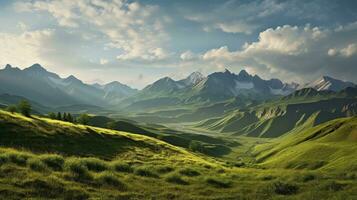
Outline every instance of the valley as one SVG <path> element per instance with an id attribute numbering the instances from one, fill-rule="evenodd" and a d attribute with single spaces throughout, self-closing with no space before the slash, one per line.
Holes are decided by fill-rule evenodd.
<path id="1" fill-rule="evenodd" d="M 322 199 L 354 199 L 357 195 L 357 159 L 356 155 L 357 121 L 357 90 L 355 85 L 324 77 L 325 85 L 318 81 L 317 87 L 301 88 L 295 84 L 286 84 L 276 79 L 264 80 L 257 75 L 253 76 L 243 70 L 238 75 L 227 71 L 214 73 L 206 77 L 195 72 L 185 79 L 176 81 L 167 77 L 159 80 L 139 91 L 117 82 L 106 85 L 89 85 L 72 76 L 64 79 L 36 64 L 23 71 L 9 66 L 0 71 L 0 81 L 9 85 L 1 89 L 0 132 L 0 196 L 9 199 L 22 199 L 30 196 L 41 199 L 63 198 L 68 199 Z M 40 97 L 38 87 L 29 88 L 31 84 L 12 84 L 22 75 L 24 80 L 34 81 L 42 85 L 41 92 L 53 88 L 61 91 L 63 99 L 61 104 L 50 100 L 51 93 L 42 93 L 46 98 Z M 26 101 L 30 108 L 30 113 L 24 114 L 22 106 Z M 29 96 L 24 90 L 33 92 Z M 334 88 L 327 89 L 327 85 Z"/>
<path id="2" fill-rule="evenodd" d="M 0 200 L 357 200 L 357 0 L 347 0 L 149 0 L 0 0 Z"/>
<path id="3" fill-rule="evenodd" d="M 355 196 L 356 181 L 354 181 L 356 166 L 356 157 L 352 154 L 356 137 L 356 118 L 349 118 L 338 120 L 315 128 L 319 135 L 310 136 L 309 131 L 296 133 L 297 138 L 289 136 L 273 149 L 268 147 L 279 141 L 267 139 L 257 139 L 245 137 L 234 138 L 234 142 L 239 143 L 232 146 L 232 152 L 223 156 L 212 156 L 171 145 L 154 138 L 142 135 L 68 123 L 34 116 L 30 118 L 1 111 L 0 115 L 1 141 L 1 196 L 11 198 L 19 198 L 30 194 L 37 197 L 50 198 L 61 196 L 71 199 L 98 198 L 140 199 L 149 197 L 163 199 L 171 198 L 176 199 L 206 199 L 208 193 L 211 199 L 229 199 L 246 198 L 259 199 L 274 198 L 294 199 L 307 198 L 311 199 L 324 197 L 347 198 Z M 304 156 L 304 162 L 286 159 L 284 148 L 290 143 L 301 146 L 308 146 L 317 148 L 328 153 L 331 149 L 324 149 L 314 144 L 316 139 L 322 145 L 334 142 L 334 148 L 340 146 L 344 148 L 337 152 L 338 159 L 332 158 L 321 163 L 321 160 L 315 161 L 316 156 L 308 154 L 309 148 L 305 154 L 311 156 L 309 161 Z M 276 165 L 283 162 L 278 159 L 285 159 L 284 165 Z M 222 137 L 232 142 L 232 137 Z M 345 133 L 343 137 L 339 136 L 340 131 Z M 337 128 L 330 127 L 336 124 Z M 294 153 L 294 149 L 288 150 Z M 347 159 L 349 164 L 345 163 Z"/>

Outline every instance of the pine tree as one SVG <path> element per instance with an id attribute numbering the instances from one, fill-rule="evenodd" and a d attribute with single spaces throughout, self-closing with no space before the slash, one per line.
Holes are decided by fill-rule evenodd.
<path id="1" fill-rule="evenodd" d="M 48 114 L 48 117 L 52 119 L 56 119 L 57 118 L 55 113 L 51 112 Z"/>
<path id="2" fill-rule="evenodd" d="M 17 107 L 14 105 L 10 105 L 7 107 L 7 111 L 13 113 L 18 111 Z"/>
<path id="3" fill-rule="evenodd" d="M 62 120 L 64 121 L 68 121 L 67 117 L 67 113 L 65 111 L 63 114 Z"/>
<path id="4" fill-rule="evenodd" d="M 60 112 L 58 112 L 57 115 L 56 119 L 57 117 L 57 120 L 62 120 L 62 117 Z"/>
<path id="5" fill-rule="evenodd" d="M 86 125 L 88 125 L 89 121 L 90 118 L 88 114 L 81 114 L 77 119 L 78 123 Z"/>
<path id="6" fill-rule="evenodd" d="M 68 112 L 67 117 L 68 122 L 73 122 L 73 118 L 71 114 L 69 113 Z"/>
<path id="7" fill-rule="evenodd" d="M 30 113 L 32 109 L 31 105 L 28 101 L 24 100 L 23 100 L 18 104 L 18 108 L 21 113 L 25 116 L 29 117 L 30 115 Z"/>

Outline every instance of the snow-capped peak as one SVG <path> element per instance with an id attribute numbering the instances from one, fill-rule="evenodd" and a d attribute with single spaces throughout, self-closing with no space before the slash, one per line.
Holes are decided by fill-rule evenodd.
<path id="1" fill-rule="evenodd" d="M 327 76 L 322 76 L 322 77 L 312 82 L 305 85 L 303 86 L 306 87 L 310 87 L 315 89 L 319 91 L 327 90 L 338 91 L 339 91 L 348 87 L 352 87 L 356 85 L 353 83 L 340 80 Z"/>
<path id="2" fill-rule="evenodd" d="M 185 80 L 185 83 L 188 85 L 194 85 L 198 83 L 199 82 L 204 79 L 203 73 L 202 75 L 201 73 L 196 71 L 196 72 L 191 73 Z"/>

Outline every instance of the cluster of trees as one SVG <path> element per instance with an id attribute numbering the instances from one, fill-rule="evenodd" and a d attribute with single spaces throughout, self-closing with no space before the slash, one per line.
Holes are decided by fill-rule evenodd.
<path id="1" fill-rule="evenodd" d="M 17 105 L 10 105 L 7 107 L 7 111 L 12 112 L 10 113 L 19 112 L 25 116 L 30 117 L 31 111 L 32 111 L 32 107 L 30 103 L 28 101 L 24 100 L 20 101 Z"/>
<path id="2" fill-rule="evenodd" d="M 48 114 L 48 117 L 52 119 L 60 120 L 73 123 L 78 123 L 86 125 L 88 125 L 89 121 L 90 118 L 88 114 L 82 114 L 77 117 L 76 117 L 70 113 L 63 112 L 65 113 L 61 114 L 63 113 L 59 112 L 56 114 L 52 112 Z"/>
<path id="3" fill-rule="evenodd" d="M 49 118 L 54 119 L 70 122 L 75 122 L 76 119 L 70 114 L 72 113 L 68 113 L 64 112 L 63 114 L 60 112 L 59 111 L 56 115 L 54 112 L 50 112 L 48 115 Z"/>
<path id="4" fill-rule="evenodd" d="M 57 114 L 53 112 L 50 112 L 47 116 L 52 119 L 60 120 L 73 123 L 78 123 L 86 125 L 88 125 L 90 118 L 91 117 L 87 114 L 82 114 L 77 117 L 74 116 L 70 113 L 68 113 L 64 112 L 63 114 L 60 112 L 57 113 Z M 14 113 L 20 113 L 24 115 L 25 116 L 30 117 L 31 115 L 32 108 L 31 104 L 27 101 L 26 100 L 22 100 L 16 105 L 10 105 L 5 109 L 9 112 Z"/>

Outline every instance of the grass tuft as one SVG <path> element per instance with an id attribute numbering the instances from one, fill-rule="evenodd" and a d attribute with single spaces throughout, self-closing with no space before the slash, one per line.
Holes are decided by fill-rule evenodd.
<path id="1" fill-rule="evenodd" d="M 88 170 L 96 172 L 102 172 L 108 169 L 109 168 L 106 162 L 102 160 L 95 158 L 85 158 L 80 160 L 80 162 L 81 162 L 85 165 Z"/>
<path id="2" fill-rule="evenodd" d="M 9 153 L 4 153 L 3 155 L 5 159 L 6 160 L 7 160 L 12 163 L 16 164 L 20 166 L 25 166 L 27 161 L 31 156 L 30 154 L 17 152 L 7 152 Z"/>
<path id="3" fill-rule="evenodd" d="M 217 178 L 211 177 L 210 177 L 206 179 L 206 183 L 207 183 L 217 188 L 227 188 L 231 187 L 232 183 L 229 181 L 222 180 Z"/>
<path id="4" fill-rule="evenodd" d="M 115 171 L 120 172 L 132 173 L 134 170 L 128 163 L 124 163 L 119 161 L 117 161 L 112 164 Z"/>
<path id="5" fill-rule="evenodd" d="M 303 176 L 302 179 L 303 182 L 308 182 L 316 179 L 315 175 L 311 174 L 307 174 Z"/>
<path id="6" fill-rule="evenodd" d="M 163 166 L 158 168 L 157 167 L 157 172 L 161 174 L 165 174 L 173 171 L 174 169 L 174 168 L 167 166 Z"/>
<path id="7" fill-rule="evenodd" d="M 64 158 L 62 156 L 53 154 L 44 154 L 46 155 L 41 155 L 39 158 L 43 163 L 47 165 L 47 167 L 51 168 L 52 170 L 59 171 L 63 170 L 64 160 Z"/>
<path id="8" fill-rule="evenodd" d="M 333 180 L 331 181 L 329 181 L 322 184 L 320 186 L 321 189 L 327 191 L 331 191 L 336 192 L 342 190 L 343 190 L 343 188 L 347 185 L 345 184 L 339 183 Z"/>
<path id="9" fill-rule="evenodd" d="M 140 168 L 135 169 L 134 173 L 137 175 L 145 177 L 158 178 L 160 177 L 150 169 L 146 167 L 142 167 Z"/>
<path id="10" fill-rule="evenodd" d="M 197 171 L 189 168 L 186 168 L 182 169 L 178 172 L 182 175 L 191 177 L 198 176 L 201 174 Z"/>
<path id="11" fill-rule="evenodd" d="M 92 179 L 92 177 L 87 168 L 80 160 L 80 159 L 75 158 L 71 158 L 65 162 L 65 166 L 66 170 L 70 172 L 72 176 L 75 181 L 87 181 Z"/>
<path id="12" fill-rule="evenodd" d="M 121 181 L 119 180 L 117 176 L 116 177 L 113 173 L 105 172 L 104 173 L 100 173 L 96 178 L 96 181 L 101 184 L 107 186 L 113 186 L 121 190 L 125 190 L 126 189 L 126 185 Z"/>
<path id="13" fill-rule="evenodd" d="M 168 176 L 164 179 L 168 182 L 182 185 L 188 185 L 189 183 L 181 178 L 182 177 L 177 174 L 172 174 Z"/>
<path id="14" fill-rule="evenodd" d="M 34 194 L 41 197 L 45 197 L 47 199 L 51 199 L 62 195 L 64 191 L 64 184 L 54 177 L 50 177 L 48 178 L 37 178 L 23 181 L 21 185 L 24 188 L 32 189 Z"/>
<path id="15" fill-rule="evenodd" d="M 35 171 L 42 172 L 47 170 L 47 167 L 40 159 L 36 158 L 32 158 L 28 160 L 27 163 L 27 164 L 30 168 L 31 169 Z"/>
<path id="16" fill-rule="evenodd" d="M 278 181 L 272 184 L 272 188 L 273 190 L 276 194 L 285 195 L 292 195 L 297 193 L 298 191 L 298 186 L 294 185 L 295 184 L 286 183 Z"/>

